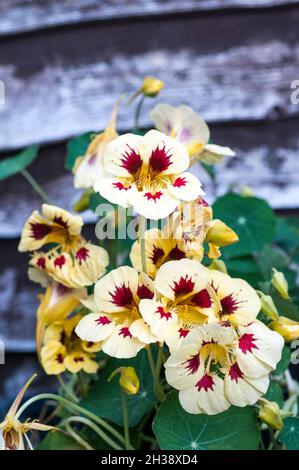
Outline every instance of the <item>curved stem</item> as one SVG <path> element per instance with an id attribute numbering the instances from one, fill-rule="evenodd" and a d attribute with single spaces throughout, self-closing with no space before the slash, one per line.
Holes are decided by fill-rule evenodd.
<path id="1" fill-rule="evenodd" d="M 66 424 L 73 422 L 74 423 L 79 423 L 83 424 L 87 426 L 91 429 L 97 434 L 98 434 L 100 438 L 106 442 L 112 448 L 116 450 L 123 450 L 123 448 L 117 444 L 104 432 L 95 424 L 90 420 L 86 418 L 79 416 L 75 416 L 67 419 Z"/>
<path id="2" fill-rule="evenodd" d="M 147 219 L 139 214 L 139 238 L 141 254 L 142 270 L 146 275 L 147 273 L 146 253 L 145 246 L 145 232 L 147 224 Z"/>
<path id="3" fill-rule="evenodd" d="M 125 442 L 125 446 L 126 450 L 131 450 L 133 449 L 130 442 L 130 437 L 128 421 L 128 409 L 127 398 L 125 393 L 122 389 L 121 393 L 122 395 L 123 416 L 124 432 Z"/>
<path id="4" fill-rule="evenodd" d="M 67 432 L 76 442 L 87 450 L 94 450 L 92 446 L 90 446 L 90 444 L 77 433 L 75 432 L 69 424 L 66 424 L 66 428 Z"/>
<path id="5" fill-rule="evenodd" d="M 62 389 L 69 398 L 76 403 L 80 402 L 79 401 L 79 399 L 68 389 L 67 385 L 62 378 L 61 375 L 58 375 L 57 378 L 59 382 Z"/>
<path id="6" fill-rule="evenodd" d="M 149 362 L 154 382 L 154 391 L 157 399 L 162 402 L 165 400 L 166 396 L 161 386 L 160 381 L 159 374 L 158 376 L 156 367 L 150 347 L 150 346 L 147 348 L 148 358 Z"/>
<path id="7" fill-rule="evenodd" d="M 145 95 L 142 95 L 137 105 L 135 113 L 134 126 L 133 132 L 137 132 L 139 129 L 139 123 L 141 111 L 145 99 Z"/>
<path id="8" fill-rule="evenodd" d="M 46 193 L 32 175 L 25 169 L 23 169 L 20 173 L 22 174 L 31 186 L 35 191 L 41 198 L 45 203 L 50 203 L 50 200 L 47 194 Z"/>
<path id="9" fill-rule="evenodd" d="M 71 402 L 64 398 L 54 394 L 48 393 L 44 393 L 31 398 L 24 403 L 19 409 L 15 417 L 17 420 L 21 415 L 30 405 L 39 400 L 54 400 L 62 404 L 67 408 L 73 410 L 86 416 L 101 426 L 108 431 L 122 443 L 124 443 L 124 439 L 122 435 L 111 426 L 104 420 L 97 416 L 93 413 L 89 411 L 75 403 Z"/>

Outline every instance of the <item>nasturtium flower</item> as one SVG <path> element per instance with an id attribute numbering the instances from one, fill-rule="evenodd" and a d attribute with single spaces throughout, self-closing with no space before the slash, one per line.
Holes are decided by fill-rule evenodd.
<path id="1" fill-rule="evenodd" d="M 98 281 L 95 286 L 94 293 L 94 300 L 96 311 L 85 316 L 79 323 L 76 329 L 77 336 L 86 341 L 102 341 L 102 350 L 108 355 L 119 358 L 128 358 L 136 356 L 139 351 L 147 345 L 158 340 L 152 333 L 149 327 L 142 317 L 139 310 L 139 305 L 142 299 L 151 299 L 155 296 L 152 282 L 148 277 L 143 274 L 139 274 L 137 270 L 128 266 L 123 266 L 113 270 Z"/>
<path id="2" fill-rule="evenodd" d="M 188 335 L 191 329 L 199 325 L 216 321 L 229 321 L 236 326 L 243 325 L 255 319 L 260 310 L 260 300 L 254 289 L 245 281 L 241 279 L 236 279 L 216 270 L 209 270 L 195 260 L 183 259 L 178 261 L 169 261 L 160 267 L 155 278 L 154 284 L 157 294 L 155 298 L 142 300 L 140 304 L 140 310 L 144 319 L 150 326 L 152 331 L 161 341 L 165 341 L 171 350 L 177 350 L 184 337 Z"/>
<path id="3" fill-rule="evenodd" d="M 20 391 L 9 409 L 4 419 L 0 424 L 0 450 L 20 450 L 33 449 L 33 447 L 28 436 L 31 431 L 49 431 L 55 428 L 54 427 L 40 423 L 37 419 L 32 421 L 27 418 L 25 422 L 21 422 L 18 415 L 18 409 L 27 389 L 30 385 L 35 377 L 35 374 L 25 385 Z"/>
<path id="4" fill-rule="evenodd" d="M 112 112 L 108 125 L 104 131 L 95 136 L 88 147 L 84 156 L 77 158 L 73 169 L 74 177 L 74 188 L 92 188 L 97 178 L 105 175 L 105 172 L 103 164 L 103 154 L 107 144 L 118 136 L 115 126 L 118 107 L 118 102 Z"/>
<path id="5" fill-rule="evenodd" d="M 220 163 L 225 155 L 231 157 L 236 154 L 230 148 L 208 143 L 210 139 L 210 132 L 208 127 L 204 120 L 189 106 L 183 105 L 176 107 L 166 104 L 158 104 L 151 112 L 151 118 L 156 128 L 160 131 L 174 138 L 186 147 L 191 158 L 196 157 L 195 159 L 204 161 L 210 164 Z"/>
<path id="6" fill-rule="evenodd" d="M 125 134 L 110 142 L 106 147 L 103 159 L 105 169 L 111 176 L 98 178 L 93 189 L 111 202 L 126 208 L 132 206 L 138 214 L 150 219 L 161 219 L 173 212 L 181 200 L 192 201 L 202 194 L 201 184 L 195 176 L 186 171 L 190 162 L 188 154 L 184 146 L 170 137 L 154 129 L 142 136 L 131 134 Z"/>
<path id="7" fill-rule="evenodd" d="M 75 216 L 64 210 L 57 207 L 44 204 L 42 207 L 42 216 L 35 210 L 25 224 L 22 234 L 19 246 L 19 251 L 34 251 L 30 261 L 30 266 L 36 268 L 45 273 L 59 283 L 71 288 L 78 288 L 94 284 L 104 273 L 109 261 L 107 252 L 102 248 L 92 244 L 84 239 L 81 234 L 81 230 L 83 223 L 81 216 Z M 46 251 L 37 251 L 44 247 Z M 54 244 L 50 248 L 46 246 L 50 244 Z"/>
<path id="8" fill-rule="evenodd" d="M 250 324 L 239 329 L 234 328 L 229 322 L 212 323 L 194 328 L 182 342 L 179 350 L 171 354 L 165 364 L 167 382 L 179 391 L 179 399 L 182 406 L 187 412 L 194 414 L 216 414 L 226 410 L 232 405 L 241 407 L 254 404 L 267 390 L 269 383 L 269 372 L 273 370 L 280 359 L 283 346 L 283 337 L 269 329 L 259 321 L 255 321 Z"/>
<path id="9" fill-rule="evenodd" d="M 42 365 L 45 371 L 49 375 L 57 375 L 66 371 L 76 373 L 82 370 L 87 373 L 94 374 L 98 369 L 99 365 L 94 359 L 94 353 L 102 349 L 100 342 L 83 342 L 75 333 L 75 329 L 82 316 L 76 315 L 71 318 L 61 321 L 53 323 L 46 328 L 43 337 L 43 345 L 40 356 Z"/>

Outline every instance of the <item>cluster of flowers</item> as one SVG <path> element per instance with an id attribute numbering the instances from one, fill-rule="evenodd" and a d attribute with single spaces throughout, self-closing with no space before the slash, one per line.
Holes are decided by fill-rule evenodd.
<path id="1" fill-rule="evenodd" d="M 171 352 L 165 364 L 167 382 L 178 390 L 182 407 L 190 413 L 217 414 L 232 405 L 243 406 L 254 403 L 266 392 L 269 382 L 269 375 L 280 359 L 284 341 L 281 335 L 271 330 L 256 318 L 262 306 L 259 296 L 244 280 L 231 278 L 228 274 L 202 264 L 204 254 L 213 259 L 220 257 L 220 248 L 238 241 L 236 234 L 220 220 L 213 220 L 212 210 L 202 198 L 203 192 L 199 180 L 188 170 L 194 161 L 203 160 L 214 163 L 225 155 L 233 156 L 231 149 L 209 144 L 209 130 L 205 122 L 187 105 L 176 108 L 166 105 L 159 105 L 150 113 L 157 129 L 151 130 L 144 135 L 128 134 L 117 136 L 115 128 L 115 109 L 107 129 L 93 140 L 85 155 L 78 160 L 74 170 L 76 187 L 92 188 L 111 202 L 127 208 L 132 206 L 139 217 L 139 226 L 144 218 L 157 220 L 170 216 L 162 229 L 146 230 L 133 245 L 130 257 L 133 266 L 121 266 L 105 274 L 109 256 L 104 250 L 88 242 L 81 236 L 82 219 L 58 208 L 44 205 L 41 215 L 35 212 L 26 223 L 20 244 L 20 251 L 32 251 L 30 276 L 46 287 L 38 312 L 38 341 L 42 363 L 47 373 L 60 374 L 63 370 L 94 372 L 98 369 L 92 353 L 101 349 L 107 355 L 119 358 L 132 358 L 152 343 L 166 344 Z M 69 316 L 80 305 L 91 313 Z M 94 294 L 87 296 L 86 286 L 94 285 Z M 190 209 L 186 217 L 184 209 L 187 205 Z"/>

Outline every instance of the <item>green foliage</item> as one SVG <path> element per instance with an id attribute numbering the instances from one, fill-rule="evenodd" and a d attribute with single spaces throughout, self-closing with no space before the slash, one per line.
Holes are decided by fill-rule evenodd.
<path id="1" fill-rule="evenodd" d="M 283 406 L 284 400 L 283 392 L 282 388 L 279 384 L 275 382 L 271 382 L 267 391 L 265 398 L 270 401 L 275 402 L 281 407 Z"/>
<path id="2" fill-rule="evenodd" d="M 151 410 L 156 401 L 153 391 L 153 382 L 151 373 L 149 368 L 146 351 L 142 350 L 136 358 L 124 360 L 110 359 L 107 365 L 99 375 L 99 379 L 93 387 L 87 397 L 81 403 L 82 406 L 103 418 L 106 418 L 116 424 L 122 425 L 123 421 L 122 406 L 122 393 L 117 376 L 108 382 L 110 375 L 119 367 L 131 366 L 135 368 L 140 381 L 140 389 L 137 395 L 127 396 L 129 419 L 129 425 L 134 426 L 138 424 L 146 413 Z"/>
<path id="3" fill-rule="evenodd" d="M 154 420 L 153 429 L 161 449 L 166 450 L 249 450 L 259 449 L 260 433 L 257 424 L 255 411 L 250 407 L 241 408 L 233 407 L 224 412 L 214 416 L 202 415 L 193 415 L 189 414 L 183 410 L 179 402 L 177 392 L 173 391 L 168 395 L 166 400 L 161 406 Z"/>
<path id="4" fill-rule="evenodd" d="M 35 450 L 84 450 L 84 448 L 79 444 L 71 437 L 64 433 L 53 430 L 49 432 L 46 436 L 39 444 Z"/>
<path id="5" fill-rule="evenodd" d="M 0 161 L 0 181 L 5 179 L 18 173 L 25 169 L 37 158 L 38 154 L 39 147 L 36 145 L 32 145 L 23 151 L 19 153 L 15 156 L 4 159 Z"/>
<path id="6" fill-rule="evenodd" d="M 288 450 L 299 450 L 299 419 L 298 417 L 294 418 L 293 417 L 289 417 L 284 420 L 284 427 L 281 432 L 279 436 L 279 440 L 284 444 L 285 444 Z"/>
<path id="7" fill-rule="evenodd" d="M 290 363 L 291 359 L 291 352 L 289 347 L 285 345 L 282 351 L 282 355 L 281 359 L 277 365 L 275 371 L 274 370 L 274 375 L 278 375 L 283 374 L 283 373 L 288 367 Z"/>
<path id="8" fill-rule="evenodd" d="M 84 155 L 89 145 L 94 134 L 89 132 L 73 138 L 68 142 L 67 147 L 67 153 L 65 163 L 65 168 L 68 170 L 72 170 L 74 166 L 75 162 L 77 158 Z"/>

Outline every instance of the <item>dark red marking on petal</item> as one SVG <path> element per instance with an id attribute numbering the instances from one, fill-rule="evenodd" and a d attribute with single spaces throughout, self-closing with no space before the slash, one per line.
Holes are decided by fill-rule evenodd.
<path id="1" fill-rule="evenodd" d="M 169 152 L 170 151 L 166 151 L 165 145 L 161 148 L 157 147 L 156 149 L 152 151 L 149 161 L 149 165 L 151 170 L 156 173 L 159 173 L 164 171 L 168 169 L 172 162 L 170 160 L 172 156 Z"/>
<path id="2" fill-rule="evenodd" d="M 130 337 L 131 339 L 132 335 L 130 332 L 128 327 L 123 327 L 120 329 L 119 336 L 123 336 L 125 338 Z"/>
<path id="3" fill-rule="evenodd" d="M 150 288 L 144 285 L 140 285 L 137 290 L 137 294 L 140 299 L 152 299 L 154 295 L 154 294 L 150 289 Z"/>
<path id="4" fill-rule="evenodd" d="M 74 357 L 74 361 L 75 363 L 84 362 L 84 357 L 80 356 L 76 356 L 78 357 Z"/>
<path id="5" fill-rule="evenodd" d="M 237 384 L 238 382 L 238 380 L 243 378 L 243 374 L 239 367 L 237 363 L 234 363 L 230 368 L 229 372 L 228 374 L 231 380 L 236 382 Z"/>
<path id="6" fill-rule="evenodd" d="M 176 178 L 176 179 L 173 184 L 173 187 L 179 188 L 183 187 L 187 185 L 187 182 L 185 177 L 180 177 Z"/>
<path id="7" fill-rule="evenodd" d="M 113 185 L 112 186 L 116 188 L 121 191 L 121 190 L 125 190 L 126 191 L 130 189 L 131 187 L 132 186 L 128 186 L 126 187 L 123 183 L 119 182 L 115 182 L 111 184 Z"/>
<path id="8" fill-rule="evenodd" d="M 221 300 L 220 301 L 222 309 L 222 315 L 231 314 L 235 312 L 238 308 L 240 304 L 240 301 L 235 300 L 233 296 L 233 294 L 231 294 L 225 297 Z"/>
<path id="9" fill-rule="evenodd" d="M 116 306 L 121 307 L 125 307 L 131 304 L 132 304 L 133 299 L 133 295 L 131 290 L 130 287 L 129 287 L 124 284 L 123 284 L 119 286 L 116 286 L 114 292 L 109 292 L 112 298 L 112 301 Z"/>
<path id="10" fill-rule="evenodd" d="M 256 339 L 253 334 L 246 333 L 240 337 L 238 342 L 239 346 L 240 350 L 241 348 L 242 353 L 247 354 L 245 353 L 250 352 L 251 353 L 253 349 L 259 349 L 255 343 Z"/>
<path id="11" fill-rule="evenodd" d="M 185 258 L 185 253 L 176 246 L 170 251 L 168 256 L 170 260 L 179 260 Z"/>
<path id="12" fill-rule="evenodd" d="M 39 269 L 45 269 L 46 267 L 46 258 L 41 256 L 41 257 L 38 258 L 36 264 Z"/>
<path id="13" fill-rule="evenodd" d="M 32 237 L 36 240 L 41 240 L 47 236 L 48 234 L 52 232 L 52 228 L 45 224 L 39 223 L 32 223 L 30 224 L 31 230 L 31 237 Z"/>
<path id="14" fill-rule="evenodd" d="M 62 268 L 62 266 L 66 263 L 66 259 L 64 255 L 60 255 L 62 256 L 58 256 L 54 261 L 54 266 L 57 267 Z"/>
<path id="15" fill-rule="evenodd" d="M 207 374 L 206 374 L 197 382 L 196 386 L 199 392 L 200 391 L 203 389 L 207 392 L 209 390 L 213 390 L 213 386 L 215 385 L 212 377 Z"/>
<path id="16" fill-rule="evenodd" d="M 153 249 L 152 254 L 150 258 L 152 262 L 152 263 L 156 265 L 161 258 L 165 255 L 165 253 L 163 249 L 155 246 L 153 246 Z"/>
<path id="17" fill-rule="evenodd" d="M 57 354 L 56 359 L 56 361 L 60 364 L 62 364 L 64 361 L 63 355 L 61 354 Z"/>
<path id="18" fill-rule="evenodd" d="M 210 308 L 212 305 L 212 300 L 207 290 L 208 289 L 202 289 L 201 291 L 196 294 L 192 297 L 192 302 L 198 306 L 198 307 L 205 308 Z"/>
<path id="19" fill-rule="evenodd" d="M 183 363 L 188 371 L 189 375 L 191 374 L 191 375 L 195 374 L 198 370 L 200 365 L 200 359 L 199 354 L 196 354 L 189 359 Z"/>
<path id="20" fill-rule="evenodd" d="M 160 319 L 165 318 L 166 318 L 166 322 L 167 321 L 171 318 L 172 318 L 172 313 L 168 311 L 165 311 L 162 306 L 159 306 L 155 312 L 155 313 L 159 313 L 160 315 Z"/>
<path id="21" fill-rule="evenodd" d="M 172 288 L 176 296 L 185 295 L 191 293 L 193 290 L 195 283 L 187 274 L 184 278 L 183 276 L 178 280 L 180 281 L 174 281 L 173 286 Z"/>
<path id="22" fill-rule="evenodd" d="M 86 261 L 86 260 L 89 256 L 89 251 L 86 247 L 82 247 L 76 252 L 75 256 L 76 260 L 81 264 L 82 262 Z"/>
<path id="23" fill-rule="evenodd" d="M 102 326 L 110 324 L 112 321 L 106 316 L 100 316 L 100 317 L 95 320 L 95 321 L 98 325 L 102 325 Z"/>
<path id="24" fill-rule="evenodd" d="M 180 338 L 184 337 L 182 338 L 184 338 L 189 334 L 190 330 L 181 328 L 178 330 Z"/>
<path id="25" fill-rule="evenodd" d="M 143 195 L 149 200 L 147 201 L 153 200 L 155 202 L 160 199 L 163 195 L 164 194 L 160 191 L 158 191 L 154 194 L 150 193 L 152 192 L 147 192 Z"/>
<path id="26" fill-rule="evenodd" d="M 202 198 L 198 198 L 197 202 L 196 200 L 197 204 L 200 204 L 204 206 L 205 207 L 209 207 L 209 205 L 206 200 Z"/>
<path id="27" fill-rule="evenodd" d="M 122 156 L 124 157 L 121 160 L 122 164 L 121 166 L 128 171 L 131 175 L 136 175 L 138 171 L 139 171 L 142 165 L 142 160 L 139 153 L 134 149 L 127 145 L 128 149 Z"/>
<path id="28" fill-rule="evenodd" d="M 66 229 L 68 229 L 68 223 L 64 220 L 63 219 L 61 216 L 55 216 L 53 220 L 55 223 L 61 226 Z"/>

